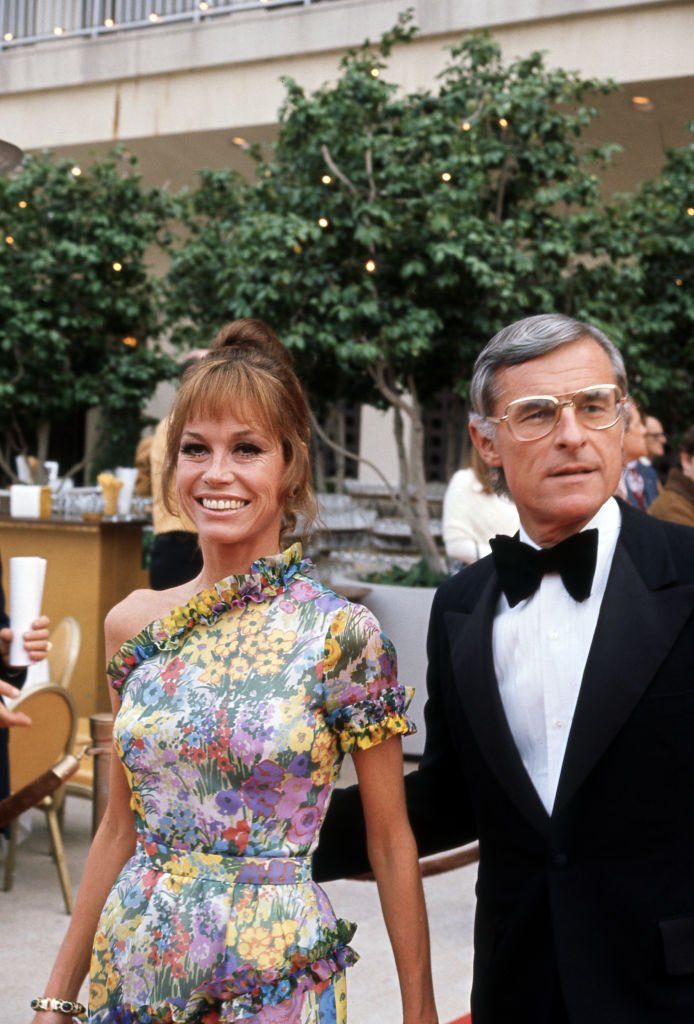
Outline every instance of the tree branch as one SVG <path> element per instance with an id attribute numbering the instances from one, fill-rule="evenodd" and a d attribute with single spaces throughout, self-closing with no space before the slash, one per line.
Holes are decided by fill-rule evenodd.
<path id="1" fill-rule="evenodd" d="M 376 364 L 368 367 L 368 371 L 378 389 L 387 401 L 396 408 L 405 413 L 408 417 L 412 418 L 412 410 L 403 397 L 390 386 L 386 379 L 385 372 L 386 362 L 380 359 Z"/>
<path id="2" fill-rule="evenodd" d="M 354 194 L 358 194 L 358 189 L 353 183 L 335 163 L 326 144 L 321 145 L 321 152 L 326 164 L 333 174 L 343 182 L 350 190 Z"/>
<path id="3" fill-rule="evenodd" d="M 378 198 L 378 193 L 373 173 L 373 152 L 371 147 L 369 146 L 366 151 L 365 156 L 365 161 L 367 177 L 369 182 L 369 202 L 373 202 Z"/>
<path id="4" fill-rule="evenodd" d="M 319 438 L 334 451 L 342 455 L 368 467 L 373 470 L 380 479 L 386 488 L 390 496 L 397 504 L 400 509 L 402 509 L 402 500 L 400 495 L 377 466 L 369 460 L 339 445 L 329 437 L 320 425 L 313 412 L 311 410 L 310 415 L 312 427 Z"/>

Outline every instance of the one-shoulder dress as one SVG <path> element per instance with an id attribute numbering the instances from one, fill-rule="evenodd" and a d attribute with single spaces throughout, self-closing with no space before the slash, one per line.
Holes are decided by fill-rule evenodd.
<path id="1" fill-rule="evenodd" d="M 106 901 L 96 933 L 91 967 L 89 1019 L 93 1024 L 232 1024 L 343 1024 L 346 1019 L 345 969 L 358 959 L 349 944 L 356 926 L 337 918 L 324 891 L 311 880 L 311 856 L 345 754 L 412 731 L 404 688 L 397 681 L 394 649 L 367 608 L 350 603 L 310 577 L 298 543 L 280 555 L 254 562 L 249 575 L 228 577 L 144 629 L 115 654 L 108 672 L 123 701 L 114 723 L 114 742 L 129 781 L 137 834 L 137 850 L 119 874 Z"/>

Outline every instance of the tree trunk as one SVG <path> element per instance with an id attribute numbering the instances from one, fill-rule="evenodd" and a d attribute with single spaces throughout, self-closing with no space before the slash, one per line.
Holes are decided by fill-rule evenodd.
<path id="1" fill-rule="evenodd" d="M 333 408 L 335 431 L 333 436 L 338 447 L 335 452 L 335 489 L 337 494 L 343 494 L 345 489 L 346 465 L 346 459 L 344 453 L 347 447 L 346 410 L 344 400 L 337 401 Z"/>
<path id="2" fill-rule="evenodd" d="M 327 487 L 325 465 L 325 449 L 324 445 L 314 430 L 314 441 L 312 445 L 313 455 L 313 460 L 314 480 L 316 492 L 321 493 L 326 493 Z"/>
<path id="3" fill-rule="evenodd" d="M 386 377 L 387 368 L 382 364 L 374 369 L 373 378 L 378 388 L 394 409 L 394 430 L 400 470 L 400 504 L 411 531 L 412 539 L 420 554 L 432 572 L 441 574 L 445 571 L 443 561 L 431 531 L 427 498 L 426 477 L 424 465 L 424 427 L 421 408 L 413 378 L 409 378 L 407 396 L 390 385 Z M 404 440 L 403 414 L 409 418 L 411 429 L 411 442 L 408 450 Z"/>
<path id="4" fill-rule="evenodd" d="M 47 479 L 47 475 L 44 464 L 48 458 L 51 426 L 49 422 L 42 422 L 37 429 L 37 447 L 36 456 L 38 464 L 36 471 L 36 483 L 45 484 Z"/>

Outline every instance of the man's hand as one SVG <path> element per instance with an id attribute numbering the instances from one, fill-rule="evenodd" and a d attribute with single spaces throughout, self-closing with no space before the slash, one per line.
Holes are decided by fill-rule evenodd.
<path id="1" fill-rule="evenodd" d="M 0 727 L 21 726 L 31 726 L 31 720 L 27 715 L 21 712 L 12 712 L 0 702 Z M 0 696 L 5 696 L 14 699 L 20 696 L 21 691 L 7 682 L 0 680 Z"/>
<path id="2" fill-rule="evenodd" d="M 50 631 L 50 619 L 44 615 L 33 621 L 30 629 L 23 634 L 24 647 L 32 662 L 38 662 L 44 659 L 52 647 L 49 639 Z M 10 627 L 0 628 L 0 653 L 4 661 L 8 665 L 9 650 L 13 635 Z"/>

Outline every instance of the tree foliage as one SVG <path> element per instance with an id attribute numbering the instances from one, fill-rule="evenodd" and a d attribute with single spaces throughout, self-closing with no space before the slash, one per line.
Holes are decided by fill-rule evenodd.
<path id="1" fill-rule="evenodd" d="M 599 273 L 601 280 L 599 288 L 590 287 L 583 301 L 589 313 L 600 295 L 611 308 L 599 311 L 610 316 L 612 332 L 627 357 L 631 388 L 647 411 L 659 417 L 675 435 L 694 423 L 694 146 L 693 142 L 681 148 L 667 151 L 662 169 L 656 179 L 644 183 L 632 194 L 619 197 L 611 207 L 602 245 L 603 258 Z"/>
<path id="2" fill-rule="evenodd" d="M 159 380 L 170 374 L 170 361 L 151 340 L 160 332 L 160 309 L 148 259 L 150 247 L 166 241 L 164 230 L 171 203 L 161 191 L 144 189 L 133 162 L 113 153 L 82 170 L 71 162 L 45 154 L 26 158 L 17 173 L 0 179 L 0 212 L 4 241 L 0 241 L 0 428 L 5 439 L 4 468 L 11 475 L 11 455 L 21 451 L 37 455 L 41 462 L 50 456 L 59 439 L 55 435 L 93 407 L 101 411 L 100 465 L 130 462 L 142 425 L 142 407 Z"/>
<path id="3" fill-rule="evenodd" d="M 438 559 L 429 531 L 424 485 L 422 406 L 451 384 L 464 392 L 476 353 L 499 327 L 523 315 L 549 309 L 570 310 L 572 298 L 570 280 L 581 254 L 589 251 L 600 200 L 596 169 L 610 148 L 588 150 L 581 136 L 596 112 L 587 101 L 612 86 L 547 66 L 539 52 L 507 64 L 489 34 L 471 35 L 454 48 L 435 90 L 405 93 L 386 78 L 387 60 L 395 46 L 406 45 L 415 33 L 406 14 L 375 46 L 368 43 L 344 56 L 338 80 L 309 94 L 296 82 L 288 79 L 276 145 L 268 157 L 251 148 L 256 174 L 248 187 L 234 175 L 207 177 L 190 200 L 187 220 L 191 235 L 172 267 L 171 305 L 176 315 L 190 315 L 201 340 L 215 324 L 234 316 L 257 315 L 270 321 L 294 350 L 311 394 L 329 402 L 350 393 L 395 408 L 397 425 L 410 423 L 411 444 L 400 428 L 400 502 L 421 550 L 434 569 Z"/>

